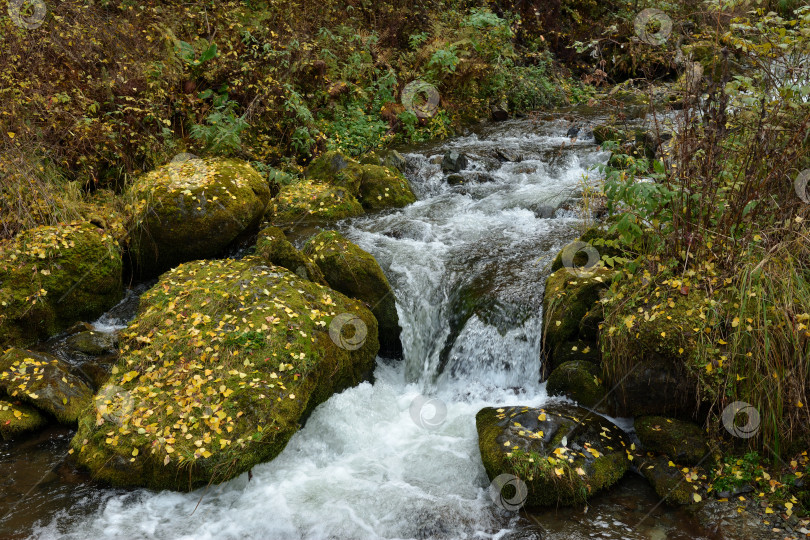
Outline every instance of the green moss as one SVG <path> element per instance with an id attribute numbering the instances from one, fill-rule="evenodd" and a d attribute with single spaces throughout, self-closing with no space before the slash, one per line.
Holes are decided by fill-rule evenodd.
<path id="1" fill-rule="evenodd" d="M 194 261 L 167 272 L 141 299 L 138 316 L 122 334 L 121 357 L 95 404 L 80 418 L 78 431 L 71 443 L 79 462 L 91 470 L 96 478 L 120 485 L 139 485 L 157 489 L 187 490 L 228 480 L 277 455 L 313 409 L 333 394 L 362 381 L 371 371 L 379 347 L 376 320 L 365 307 L 339 293 L 303 279 L 281 267 L 270 266 L 257 256 L 236 260 Z M 358 328 L 366 331 L 358 342 Z"/>
<path id="2" fill-rule="evenodd" d="M 179 163 L 169 163 L 139 178 L 130 189 L 128 196 L 132 200 L 131 209 L 135 226 L 131 242 L 131 248 L 141 272 L 147 275 L 155 275 L 179 263 L 217 255 L 243 232 L 258 225 L 270 200 L 269 186 L 248 163 L 233 159 L 194 159 Z"/>
<path id="3" fill-rule="evenodd" d="M 398 315 L 396 309 L 396 298 L 385 275 L 374 257 L 335 231 L 324 231 L 308 240 L 304 248 L 304 253 L 313 259 L 323 272 L 326 280 L 332 288 L 354 298 L 362 301 L 370 307 L 379 324 L 381 350 L 384 354 L 396 356 L 401 353 L 400 330 Z"/>
<path id="4" fill-rule="evenodd" d="M 695 465 L 704 460 L 709 452 L 706 440 L 706 435 L 700 427 L 690 422 L 658 416 L 636 417 L 634 424 L 637 435 L 643 446 L 643 450 L 667 455 L 676 462 L 687 465 Z"/>
<path id="5" fill-rule="evenodd" d="M 63 330 L 79 320 L 93 319 L 114 305 L 123 295 L 121 250 L 116 240 L 104 231 L 88 223 L 77 223 L 56 226 L 43 226 L 25 231 L 13 239 L 0 243 L 0 349 L 12 345 L 25 346 Z"/>
<path id="6" fill-rule="evenodd" d="M 579 275 L 575 275 L 563 268 L 553 273 L 547 280 L 544 295 L 543 305 L 544 309 L 544 349 L 546 353 L 546 359 L 551 367 L 556 363 L 553 357 L 555 348 L 565 343 L 576 339 L 582 319 L 594 306 L 599 297 L 600 292 L 608 286 L 615 272 L 604 268 L 596 268 L 591 272 L 583 272 Z"/>
<path id="7" fill-rule="evenodd" d="M 651 291 L 651 295 L 638 301 L 628 301 L 618 305 L 619 309 L 610 311 L 610 319 L 605 321 L 607 328 L 606 336 L 623 335 L 628 337 L 622 351 L 622 356 L 638 359 L 651 358 L 659 358 L 671 363 L 687 364 L 697 356 L 701 333 L 713 315 L 709 313 L 711 308 L 704 293 L 693 288 L 685 295 L 676 290 L 666 295 L 656 295 Z M 606 314 L 613 306 L 605 306 Z M 631 294 L 632 284 L 626 291 Z"/>
<path id="8" fill-rule="evenodd" d="M 602 304 L 597 302 L 589 309 L 580 321 L 578 336 L 583 340 L 589 343 L 597 343 L 598 335 L 600 326 L 604 319 L 604 312 Z"/>
<path id="9" fill-rule="evenodd" d="M 60 422 L 66 424 L 75 424 L 80 414 L 90 403 L 93 393 L 88 383 L 70 372 L 67 365 L 52 355 L 11 348 L 0 357 L 0 388 L 10 397 L 18 399 L 52 415 Z"/>
<path id="10" fill-rule="evenodd" d="M 595 341 L 575 340 L 577 341 L 568 341 L 561 343 L 555 347 L 552 358 L 554 366 L 559 366 L 565 362 L 578 361 L 586 362 L 598 366 L 602 363 L 598 347 Z"/>
<path id="11" fill-rule="evenodd" d="M 592 363 L 583 361 L 569 361 L 561 364 L 552 372 L 547 381 L 547 393 L 552 396 L 565 395 L 586 407 L 592 407 L 603 401 L 607 394 L 606 390 L 601 380 L 601 369 Z"/>
<path id="12" fill-rule="evenodd" d="M 399 208 L 415 202 L 416 198 L 412 191 L 408 180 L 396 169 L 374 165 L 364 165 L 361 183 L 359 189 L 359 198 L 363 208 L 369 211 L 392 207 Z"/>
<path id="13" fill-rule="evenodd" d="M 307 177 L 331 186 L 344 189 L 357 198 L 364 209 L 369 211 L 392 207 L 403 207 L 416 201 L 408 180 L 394 167 L 382 166 L 380 156 L 376 154 L 368 154 L 360 163 L 336 151 L 330 151 L 316 158 L 307 169 Z"/>
<path id="14" fill-rule="evenodd" d="M 599 346 L 602 352 L 603 368 L 607 386 L 615 386 L 618 402 L 623 404 L 620 413 L 628 416 L 661 415 L 689 417 L 701 408 L 700 400 L 711 396 L 717 387 L 703 364 L 699 365 L 704 347 L 711 346 L 704 337 L 718 322 L 717 301 L 707 296 L 706 292 L 696 287 L 684 287 L 680 280 L 667 281 L 663 286 L 658 286 L 641 274 L 615 284 L 603 302 L 606 317 L 599 335 Z M 699 399 L 698 388 L 703 393 Z"/>
<path id="15" fill-rule="evenodd" d="M 346 189 L 354 195 L 357 195 L 360 185 L 362 174 L 362 168 L 357 161 L 337 151 L 331 151 L 323 154 L 317 158 L 307 167 L 306 172 L 307 177 L 330 185 Z"/>
<path id="16" fill-rule="evenodd" d="M 110 334 L 96 331 L 79 332 L 68 337 L 65 343 L 69 347 L 74 350 L 92 356 L 96 356 L 113 353 L 117 351 L 117 342 L 115 336 Z"/>
<path id="17" fill-rule="evenodd" d="M 591 245 L 598 253 L 601 260 L 601 256 L 616 257 L 620 257 L 625 255 L 620 242 L 618 233 L 609 233 L 606 228 L 601 226 L 588 229 L 576 242 L 584 242 Z M 578 268 L 584 267 L 588 262 L 588 255 L 584 250 L 579 250 L 574 255 L 571 262 Z M 563 267 L 562 255 L 573 243 L 562 249 L 556 256 L 552 263 L 551 271 L 555 272 Z"/>
<path id="18" fill-rule="evenodd" d="M 490 480 L 501 474 L 513 474 L 526 483 L 528 490 L 527 507 L 536 507 L 579 504 L 618 481 L 630 466 L 627 454 L 630 444 L 625 434 L 614 424 L 582 408 L 553 405 L 543 409 L 534 409 L 526 407 L 486 408 L 478 412 L 476 419 L 482 461 Z"/>
<path id="19" fill-rule="evenodd" d="M 256 254 L 274 265 L 281 266 L 297 274 L 303 278 L 324 285 L 328 285 L 320 269 L 310 258 L 299 251 L 287 240 L 282 230 L 273 226 L 262 229 L 258 236 L 256 247 Z"/>
<path id="20" fill-rule="evenodd" d="M 4 439 L 10 439 L 18 435 L 38 430 L 47 425 L 47 419 L 34 408 L 18 402 L 12 402 L 4 400 L 0 400 L 0 435 Z"/>
<path id="21" fill-rule="evenodd" d="M 611 141 L 622 142 L 628 139 L 627 133 L 623 130 L 610 125 L 603 125 L 595 126 L 592 131 L 596 143 L 600 145 L 607 141 Z"/>
<path id="22" fill-rule="evenodd" d="M 667 505 L 674 506 L 686 505 L 695 502 L 693 496 L 699 486 L 686 480 L 680 469 L 676 466 L 665 456 L 650 459 L 646 459 L 639 464 L 641 472 L 654 488 L 656 492 Z"/>
<path id="23" fill-rule="evenodd" d="M 313 224 L 327 223 L 346 218 L 364 214 L 363 208 L 350 191 L 345 188 L 332 186 L 308 179 L 300 182 L 284 186 L 279 194 L 272 202 L 268 211 L 267 219 L 273 224 L 282 227 L 286 227 L 299 223 Z"/>

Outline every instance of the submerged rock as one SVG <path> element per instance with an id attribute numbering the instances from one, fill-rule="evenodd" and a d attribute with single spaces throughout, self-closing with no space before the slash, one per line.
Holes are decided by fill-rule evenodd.
<path id="1" fill-rule="evenodd" d="M 11 348 L 0 357 L 0 390 L 12 398 L 17 399 L 51 415 L 63 424 L 75 424 L 81 413 L 91 403 L 93 392 L 88 383 L 82 378 L 73 374 L 65 363 L 50 354 Z"/>
<path id="2" fill-rule="evenodd" d="M 33 407 L 23 404 L 18 401 L 12 402 L 4 400 L 0 400 L 0 436 L 4 439 L 10 439 L 18 435 L 39 430 L 47 424 L 47 419 L 38 411 Z"/>
<path id="3" fill-rule="evenodd" d="M 122 334 L 121 357 L 108 383 L 99 391 L 93 407 L 84 410 L 77 433 L 71 443 L 80 464 L 88 468 L 96 478 L 115 484 L 186 491 L 227 480 L 277 456 L 314 408 L 335 393 L 359 383 L 371 372 L 378 349 L 376 319 L 362 304 L 255 257 L 186 263 L 168 272 L 142 297 L 138 316 Z"/>
<path id="4" fill-rule="evenodd" d="M 42 226 L 22 232 L 14 238 L 0 243 L 0 351 L 9 346 L 25 346 L 64 330 L 80 320 L 94 319 L 115 304 L 123 295 L 121 250 L 118 243 L 111 235 L 89 223 L 72 223 L 58 226 Z"/>
<path id="5" fill-rule="evenodd" d="M 332 288 L 350 297 L 363 301 L 371 310 L 378 322 L 381 354 L 394 357 L 401 357 L 402 349 L 400 338 L 401 330 L 396 309 L 396 298 L 388 281 L 374 257 L 335 231 L 325 231 L 311 238 L 304 247 L 304 252 L 313 259 L 322 271 L 327 281 Z"/>
<path id="6" fill-rule="evenodd" d="M 524 482 L 527 489 L 525 503 L 527 507 L 536 507 L 579 504 L 618 481 L 629 468 L 628 452 L 631 444 L 625 433 L 617 426 L 608 420 L 583 408 L 554 403 L 544 408 L 514 407 L 494 408 L 488 407 L 479 411 L 476 417 L 480 451 L 487 474 L 491 480 L 502 474 L 514 475 Z"/>
<path id="7" fill-rule="evenodd" d="M 240 235 L 258 225 L 270 200 L 270 190 L 268 184 L 248 163 L 233 159 L 195 159 L 172 162 L 142 176 L 130 188 L 129 195 L 133 200 L 133 218 L 136 226 L 131 239 L 131 249 L 137 266 L 142 275 L 154 276 L 182 262 L 218 255 Z"/>
<path id="8" fill-rule="evenodd" d="M 259 233 L 256 246 L 256 254 L 274 265 L 283 267 L 308 280 L 323 285 L 328 285 L 319 267 L 308 257 L 294 247 L 286 238 L 282 230 L 272 226 L 264 229 Z"/>

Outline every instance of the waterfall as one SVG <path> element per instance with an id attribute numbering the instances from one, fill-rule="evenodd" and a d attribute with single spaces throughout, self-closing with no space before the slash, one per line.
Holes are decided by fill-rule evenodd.
<path id="1" fill-rule="evenodd" d="M 145 538 L 244 539 L 505 538 L 513 534 L 518 520 L 495 509 L 487 493 L 488 480 L 481 464 L 474 418 L 480 408 L 494 404 L 539 406 L 549 399 L 539 381 L 542 292 L 552 258 L 563 245 L 578 236 L 581 223 L 576 201 L 584 174 L 609 157 L 586 137 L 572 143 L 566 136 L 568 122 L 515 120 L 482 128 L 477 133 L 407 152 L 408 176 L 420 200 L 408 207 L 344 221 L 337 227 L 379 261 L 395 291 L 402 332 L 404 360 L 379 359 L 373 383 L 364 383 L 334 396 L 319 406 L 277 459 L 254 468 L 251 481 L 246 474 L 218 486 L 188 494 L 142 490 L 87 494 L 34 531 L 39 538 Z M 436 159 L 451 149 L 465 153 L 470 160 L 459 185 L 449 185 Z"/>

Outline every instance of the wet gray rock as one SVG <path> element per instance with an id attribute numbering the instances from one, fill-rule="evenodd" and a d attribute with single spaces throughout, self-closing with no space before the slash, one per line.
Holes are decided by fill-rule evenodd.
<path id="1" fill-rule="evenodd" d="M 503 148 L 495 151 L 495 155 L 496 159 L 500 162 L 513 162 L 517 163 L 523 161 L 523 155 L 518 152 L 518 151 L 510 149 Z"/>
<path id="2" fill-rule="evenodd" d="M 465 154 L 454 151 L 448 151 L 443 157 L 441 163 L 442 171 L 445 173 L 457 173 L 468 167 L 468 159 Z"/>

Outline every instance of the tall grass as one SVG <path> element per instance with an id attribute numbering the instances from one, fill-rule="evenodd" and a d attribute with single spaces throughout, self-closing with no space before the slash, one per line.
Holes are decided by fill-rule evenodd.
<path id="1" fill-rule="evenodd" d="M 685 100 L 685 108 L 676 115 L 677 127 L 669 154 L 653 161 L 637 160 L 630 169 L 607 168 L 606 187 L 611 211 L 624 213 L 615 228 L 643 257 L 626 269 L 625 277 L 607 302 L 605 326 L 614 332 L 603 339 L 607 372 L 617 381 L 638 362 L 631 343 L 638 329 L 623 326 L 629 314 L 653 313 L 674 285 L 683 292 L 671 296 L 670 308 L 698 299 L 698 308 L 684 326 L 666 329 L 684 333 L 677 338 L 686 352 L 680 359 L 677 344 L 670 358 L 680 360 L 697 382 L 696 399 L 710 404 L 710 424 L 722 432 L 721 413 L 733 401 L 749 402 L 759 411 L 761 426 L 749 443 L 766 446 L 778 454 L 810 439 L 810 239 L 810 207 L 793 184 L 799 172 L 810 167 L 810 102 L 810 68 L 806 60 L 810 54 L 810 8 L 800 8 L 787 20 L 773 14 L 756 13 L 751 19 L 734 19 L 718 30 L 724 43 L 732 43 L 737 49 L 718 46 L 714 64 L 708 65 L 697 96 Z M 734 73 L 733 62 L 747 66 L 748 70 Z M 654 182 L 638 182 L 641 176 Z"/>

